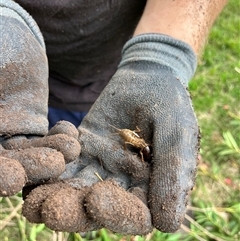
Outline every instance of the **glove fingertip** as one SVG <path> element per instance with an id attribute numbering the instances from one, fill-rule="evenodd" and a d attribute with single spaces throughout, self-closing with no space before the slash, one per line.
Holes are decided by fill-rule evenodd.
<path id="1" fill-rule="evenodd" d="M 43 222 L 45 223 L 47 227 L 51 229 L 56 231 L 77 232 L 85 232 L 100 228 L 91 220 L 90 220 L 86 214 L 84 207 L 84 198 L 87 192 L 87 188 L 80 190 L 75 189 L 64 183 L 61 183 L 61 188 L 57 191 L 52 193 L 46 200 L 43 204 L 41 213 Z"/>
<path id="2" fill-rule="evenodd" d="M 162 215 L 156 214 L 158 215 L 152 215 L 153 219 L 153 225 L 154 227 L 162 232 L 167 233 L 173 233 L 177 231 L 180 227 L 183 221 L 184 217 L 184 215 L 180 213 L 181 214 L 175 214 L 177 213 L 171 215 L 164 213 L 160 214 Z"/>
<path id="3" fill-rule="evenodd" d="M 73 137 L 74 139 L 78 139 L 79 133 L 76 127 L 71 123 L 67 121 L 59 121 L 50 129 L 47 135 L 49 136 L 52 135 L 61 134 L 65 134 L 69 137 Z"/>
<path id="4" fill-rule="evenodd" d="M 27 181 L 27 177 L 24 169 L 22 165 L 16 160 L 8 158 L 2 157 L 0 157 L 0 197 L 4 197 L 11 196 L 15 194 L 21 190 Z"/>
<path id="5" fill-rule="evenodd" d="M 185 192 L 183 192 L 181 196 L 178 192 L 178 194 L 174 194 L 167 196 L 164 199 L 161 195 L 160 197 L 151 191 L 149 193 L 149 200 L 150 200 L 149 204 L 152 216 L 153 225 L 154 227 L 162 232 L 169 233 L 173 233 L 177 231 L 180 227 L 184 219 L 187 207 L 187 196 Z"/>
<path id="6" fill-rule="evenodd" d="M 92 219 L 96 222 L 100 224 L 104 227 L 114 232 L 121 233 L 127 235 L 143 235 L 148 233 L 152 231 L 152 225 L 150 212 L 146 205 L 139 199 L 134 195 L 126 191 L 118 185 L 110 181 L 105 181 L 97 183 L 93 186 L 91 191 L 87 197 L 86 195 L 86 208 L 87 212 Z"/>
<path id="7" fill-rule="evenodd" d="M 34 189 L 27 195 L 22 208 L 22 212 L 23 216 L 25 216 L 29 222 L 36 223 L 42 223 L 42 219 L 41 210 L 42 204 L 51 193 L 52 192 L 58 190 L 58 185 L 54 184 L 50 184 L 52 185 L 41 185 Z"/>

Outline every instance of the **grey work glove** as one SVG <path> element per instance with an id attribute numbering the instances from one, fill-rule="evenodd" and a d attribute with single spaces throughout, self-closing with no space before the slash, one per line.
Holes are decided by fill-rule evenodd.
<path id="1" fill-rule="evenodd" d="M 1 141 L 0 148 L 0 196 L 11 196 L 22 190 L 22 188 L 29 189 L 45 182 L 56 179 L 65 171 L 66 163 L 69 163 L 74 160 L 79 156 L 81 149 L 79 142 L 77 141 L 78 137 L 78 132 L 74 125 L 65 121 L 60 121 L 43 137 L 38 137 L 36 136 L 29 138 L 23 135 L 10 138 L 6 138 Z"/>
<path id="2" fill-rule="evenodd" d="M 0 6 L 0 31 L 1 35 L 0 42 L 0 147 L 0 196 L 9 196 L 18 192 L 27 184 L 34 184 L 58 177 L 65 169 L 65 161 L 69 162 L 75 159 L 80 153 L 80 144 L 77 142 L 78 132 L 71 124 L 64 127 L 68 132 L 62 132 L 63 127 L 55 127 L 52 131 L 48 133 L 47 109 L 48 95 L 48 66 L 43 39 L 36 24 L 30 16 L 17 4 L 12 1 L 1 1 Z"/>
<path id="3" fill-rule="evenodd" d="M 123 49 L 122 60 L 117 71 L 92 107 L 79 128 L 80 135 L 79 140 L 82 150 L 79 159 L 69 165 L 66 172 L 59 178 L 64 180 L 54 184 L 41 186 L 34 190 L 28 195 L 23 208 L 23 214 L 32 222 L 44 222 L 49 227 L 55 230 L 68 231 L 85 231 L 105 227 L 113 231 L 128 234 L 147 234 L 154 227 L 164 232 L 174 232 L 179 228 L 184 218 L 189 193 L 194 185 L 199 144 L 199 130 L 187 88 L 187 83 L 194 73 L 196 66 L 196 58 L 190 47 L 186 44 L 167 36 L 156 34 L 148 34 L 135 37 L 128 41 Z M 124 141 L 120 136 L 116 128 L 133 130 L 140 129 L 139 136 L 148 144 L 152 154 L 150 165 L 146 162 L 149 157 L 145 148 L 135 148 Z M 146 160 L 142 162 L 142 156 Z"/>

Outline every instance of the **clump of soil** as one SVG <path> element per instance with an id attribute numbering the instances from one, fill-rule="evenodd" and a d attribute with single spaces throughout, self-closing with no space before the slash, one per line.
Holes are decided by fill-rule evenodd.
<path id="1" fill-rule="evenodd" d="M 2 197 L 11 196 L 20 191 L 26 183 L 27 179 L 25 171 L 22 165 L 17 161 L 13 159 L 2 157 L 0 157 L 0 196 Z"/>

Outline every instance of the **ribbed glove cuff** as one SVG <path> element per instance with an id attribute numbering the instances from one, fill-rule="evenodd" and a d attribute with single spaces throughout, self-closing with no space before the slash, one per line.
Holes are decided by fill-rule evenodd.
<path id="1" fill-rule="evenodd" d="M 195 72 L 197 65 L 197 58 L 191 47 L 186 43 L 166 35 L 156 34 L 145 34 L 134 37 L 127 42 L 123 48 L 122 55 L 122 60 L 120 63 L 119 68 L 127 64 L 145 61 L 149 64 L 150 62 L 159 64 L 162 68 L 166 69 L 172 73 L 176 78 L 178 78 L 185 87 L 187 86 L 189 81 L 193 76 Z"/>
<path id="2" fill-rule="evenodd" d="M 7 0 L 1 0 L 0 3 L 0 19 L 2 15 L 3 16 L 12 17 L 20 21 L 26 25 L 30 30 L 40 44 L 46 50 L 44 40 L 39 28 L 33 18 L 18 4 L 13 1 Z"/>

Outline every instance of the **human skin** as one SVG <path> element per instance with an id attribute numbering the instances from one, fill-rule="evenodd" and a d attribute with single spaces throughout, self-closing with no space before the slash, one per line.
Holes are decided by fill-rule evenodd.
<path id="1" fill-rule="evenodd" d="M 134 33 L 134 37 L 140 34 L 153 33 L 159 33 L 168 35 L 172 37 L 183 41 L 189 44 L 193 49 L 197 56 L 200 54 L 203 47 L 207 38 L 209 30 L 217 17 L 220 13 L 228 1 L 226 0 L 200 0 L 196 1 L 188 0 L 148 0 L 143 14 L 137 27 Z"/>

